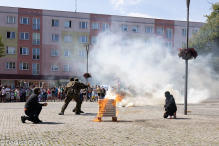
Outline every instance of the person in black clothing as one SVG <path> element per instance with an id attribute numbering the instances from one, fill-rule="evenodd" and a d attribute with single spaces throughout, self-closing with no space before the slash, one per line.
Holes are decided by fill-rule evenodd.
<path id="1" fill-rule="evenodd" d="M 25 120 L 27 120 L 31 121 L 35 123 L 39 123 L 42 122 L 38 117 L 42 109 L 42 106 L 47 106 L 47 103 L 41 104 L 38 102 L 38 96 L 40 93 L 40 88 L 34 88 L 34 91 L 27 100 L 25 104 L 25 106 L 24 111 L 27 116 L 21 116 L 21 119 L 22 123 L 25 123 Z"/>
<path id="2" fill-rule="evenodd" d="M 171 95 L 169 91 L 166 91 L 165 94 L 166 99 L 165 104 L 163 108 L 165 108 L 164 117 L 165 118 L 167 118 L 169 116 L 173 116 L 174 114 L 177 110 L 176 104 L 174 99 L 173 96 L 174 95 Z"/>

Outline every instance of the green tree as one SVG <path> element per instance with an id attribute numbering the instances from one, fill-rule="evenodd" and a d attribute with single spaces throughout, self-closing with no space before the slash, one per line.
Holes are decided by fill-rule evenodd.
<path id="1" fill-rule="evenodd" d="M 0 57 L 6 56 L 5 55 L 4 43 L 2 41 L 2 36 L 0 34 Z"/>
<path id="2" fill-rule="evenodd" d="M 61 84 L 59 80 L 57 80 L 54 85 L 57 87 L 61 86 Z"/>
<path id="3" fill-rule="evenodd" d="M 197 50 L 198 54 L 201 55 L 206 55 L 210 53 L 213 55 L 212 58 L 212 62 L 216 70 L 219 70 L 219 65 L 218 67 L 219 61 L 219 2 L 213 3 L 211 9 L 212 11 L 210 15 L 205 15 L 206 19 L 207 17 L 206 23 L 199 31 L 197 34 L 193 34 L 193 36 L 189 41 L 189 47 L 194 49 Z"/>
<path id="4" fill-rule="evenodd" d="M 212 11 L 210 15 L 205 15 L 206 19 L 207 17 L 206 23 L 199 31 L 197 34 L 194 34 L 192 39 L 190 39 L 189 43 L 189 47 L 191 47 L 195 48 L 198 52 L 199 54 L 203 54 L 214 53 L 214 55 L 218 56 L 219 54 L 218 50 L 219 42 L 219 2 L 212 4 Z"/>

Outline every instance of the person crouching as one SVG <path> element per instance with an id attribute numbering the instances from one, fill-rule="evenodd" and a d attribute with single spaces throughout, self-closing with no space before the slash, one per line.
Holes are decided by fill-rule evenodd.
<path id="1" fill-rule="evenodd" d="M 26 102 L 25 105 L 24 111 L 27 116 L 21 116 L 21 119 L 22 123 L 25 123 L 25 120 L 28 120 L 33 122 L 34 123 L 38 123 L 43 122 L 38 118 L 40 113 L 42 109 L 42 106 L 47 106 L 47 103 L 41 104 L 38 102 L 38 96 L 40 93 L 40 88 L 35 87 L 33 92 L 29 97 Z"/>
<path id="2" fill-rule="evenodd" d="M 175 101 L 173 97 L 173 95 L 171 95 L 169 91 L 166 91 L 165 93 L 166 101 L 165 99 L 165 104 L 163 108 L 165 108 L 164 117 L 165 118 L 169 118 L 173 116 L 175 117 L 173 118 L 177 118 L 175 116 L 175 111 L 176 113 L 177 109 Z"/>

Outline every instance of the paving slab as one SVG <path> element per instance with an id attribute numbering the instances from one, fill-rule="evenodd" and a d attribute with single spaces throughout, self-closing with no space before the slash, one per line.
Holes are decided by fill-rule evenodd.
<path id="1" fill-rule="evenodd" d="M 80 115 L 75 115 L 72 111 L 75 105 L 75 102 L 71 102 L 67 108 L 64 115 L 58 115 L 64 102 L 48 102 L 48 106 L 43 108 L 39 118 L 44 122 L 39 124 L 34 124 L 28 121 L 23 124 L 20 119 L 21 115 L 24 115 L 23 108 L 25 104 L 20 102 L 16 103 L 0 103 L 0 145 L 49 145 L 47 146 L 55 145 L 67 146 L 71 145 L 90 146 L 125 146 L 166 145 L 212 145 L 219 146 L 219 99 L 211 99 L 199 104 L 188 104 L 188 115 L 183 115 L 183 105 L 181 104 L 177 105 L 178 109 L 177 114 L 177 119 L 163 119 L 163 105 L 148 105 L 136 107 L 126 107 L 128 108 L 121 107 L 116 109 L 119 110 L 118 121 L 114 123 L 110 117 L 102 117 L 103 122 L 94 122 L 93 119 L 95 119 L 98 111 L 98 106 L 97 102 L 83 102 L 82 109 L 85 113 Z"/>

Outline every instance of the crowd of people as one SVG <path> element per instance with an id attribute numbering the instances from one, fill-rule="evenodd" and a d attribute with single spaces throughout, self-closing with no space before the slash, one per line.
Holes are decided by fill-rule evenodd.
<path id="1" fill-rule="evenodd" d="M 32 93 L 34 88 L 38 86 L 35 85 L 32 85 L 28 87 L 24 86 L 15 87 L 12 83 L 12 85 L 8 85 L 6 84 L 0 86 L 0 102 L 4 103 L 5 102 L 25 102 Z M 40 88 L 39 101 L 61 101 L 65 99 L 66 97 L 65 92 L 64 92 L 66 87 L 64 86 L 55 87 L 57 86 L 46 88 L 43 84 Z M 80 95 L 79 95 L 82 101 L 87 101 L 89 100 L 90 102 L 97 101 L 100 99 L 102 99 L 105 97 L 106 91 L 104 87 L 103 86 L 101 87 L 98 85 L 97 85 L 90 87 L 90 84 L 88 83 L 89 85 L 87 93 L 88 93 L 88 98 L 86 98 L 86 89 L 81 89 L 80 91 Z"/>

